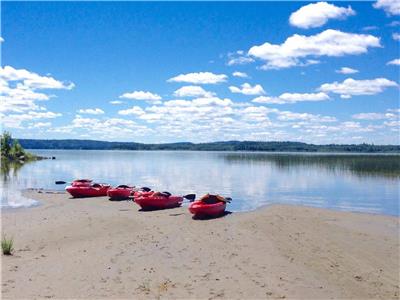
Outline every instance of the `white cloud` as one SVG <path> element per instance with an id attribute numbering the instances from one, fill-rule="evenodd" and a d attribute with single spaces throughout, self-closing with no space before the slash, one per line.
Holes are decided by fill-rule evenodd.
<path id="1" fill-rule="evenodd" d="M 137 106 L 133 106 L 133 107 L 129 109 L 123 110 L 118 111 L 118 114 L 123 115 L 134 115 L 139 116 L 145 114 L 144 110 L 141 107 Z"/>
<path id="2" fill-rule="evenodd" d="M 386 118 L 385 114 L 379 113 L 358 113 L 358 114 L 351 115 L 353 119 L 362 120 L 377 120 L 384 119 Z"/>
<path id="3" fill-rule="evenodd" d="M 2 37 L 0 37 L 0 43 L 4 42 L 4 38 Z"/>
<path id="4" fill-rule="evenodd" d="M 392 127 L 400 128 L 400 121 L 385 121 L 384 124 L 385 126 Z"/>
<path id="5" fill-rule="evenodd" d="M 286 39 L 285 43 L 279 44 L 271 44 L 267 42 L 259 46 L 252 46 L 247 54 L 267 62 L 262 68 L 267 69 L 276 69 L 285 68 L 307 64 L 308 63 L 301 60 L 311 56 L 318 57 L 322 56 L 337 57 L 348 55 L 355 55 L 367 53 L 369 47 L 381 47 L 379 38 L 366 34 L 357 34 L 347 33 L 336 30 L 328 29 L 318 34 L 309 36 L 300 35 L 296 34 Z"/>
<path id="6" fill-rule="evenodd" d="M 78 113 L 85 114 L 90 114 L 95 115 L 104 114 L 104 111 L 102 109 L 98 108 L 93 108 L 95 109 L 90 108 L 88 109 L 80 109 L 79 108 Z"/>
<path id="7" fill-rule="evenodd" d="M 289 19 L 290 25 L 305 29 L 312 28 L 320 27 L 327 23 L 328 19 L 345 19 L 349 16 L 355 15 L 355 12 L 350 6 L 346 8 L 333 5 L 326 2 L 319 2 L 315 3 L 309 4 L 302 7 L 291 15 Z"/>
<path id="8" fill-rule="evenodd" d="M 107 118 L 103 119 L 91 118 L 85 118 L 77 114 L 70 124 L 66 126 L 53 128 L 51 130 L 52 132 L 63 133 L 79 133 L 80 136 L 82 136 L 82 132 L 90 133 L 91 137 L 94 133 L 99 138 L 110 140 L 110 139 L 121 138 L 133 137 L 144 136 L 152 133 L 153 131 L 149 128 L 143 125 L 137 124 L 135 121 L 118 118 Z"/>
<path id="9" fill-rule="evenodd" d="M 390 87 L 394 87 L 398 86 L 396 82 L 389 80 L 385 78 L 378 78 L 370 80 L 355 80 L 351 78 L 348 78 L 341 83 L 337 82 L 329 83 L 322 84 L 319 89 L 320 91 L 325 92 L 330 92 L 341 95 L 341 97 L 345 99 L 350 98 L 355 95 L 373 95 L 382 92 L 385 88 Z"/>
<path id="10" fill-rule="evenodd" d="M 242 50 L 239 50 L 233 53 L 228 53 L 228 56 L 227 54 L 228 60 L 227 65 L 229 66 L 238 65 L 242 65 L 251 63 L 255 61 L 254 59 L 250 57 Z"/>
<path id="11" fill-rule="evenodd" d="M 27 111 L 44 110 L 46 109 L 44 107 L 37 104 L 38 101 L 46 101 L 55 96 L 40 92 L 37 90 L 52 89 L 72 89 L 75 85 L 72 83 L 67 83 L 59 81 L 49 76 L 42 76 L 24 69 L 16 69 L 10 66 L 5 66 L 4 68 L 0 68 L 0 95 L 2 100 L 2 104 L 0 107 L 0 112 L 7 112 L 22 113 Z"/>
<path id="12" fill-rule="evenodd" d="M 216 74 L 209 72 L 197 72 L 199 73 L 195 73 L 181 74 L 175 77 L 171 78 L 166 81 L 171 82 L 185 82 L 195 84 L 216 84 L 221 83 L 226 81 L 228 77 L 224 74 Z"/>
<path id="13" fill-rule="evenodd" d="M 243 72 L 236 71 L 231 74 L 235 77 L 245 78 L 248 78 L 248 75 L 247 74 Z"/>
<path id="14" fill-rule="evenodd" d="M 400 26 L 400 21 L 395 21 L 397 20 L 390 22 L 392 23 L 387 24 L 387 26 L 394 27 Z"/>
<path id="15" fill-rule="evenodd" d="M 23 128 L 22 125 L 23 122 L 36 120 L 45 119 L 51 119 L 56 118 L 62 116 L 62 114 L 60 113 L 56 113 L 48 111 L 44 112 L 42 112 L 30 111 L 30 112 L 23 114 L 16 114 L 2 115 L 1 119 L 2 123 L 5 127 L 12 128 Z"/>
<path id="16" fill-rule="evenodd" d="M 278 97 L 273 97 L 261 96 L 256 98 L 251 101 L 255 103 L 274 104 L 284 104 L 300 102 L 307 101 L 324 101 L 330 99 L 328 95 L 322 92 L 318 92 L 320 93 L 284 93 L 282 94 Z"/>
<path id="17" fill-rule="evenodd" d="M 51 126 L 51 122 L 38 122 L 36 123 L 31 123 L 33 124 L 29 125 L 35 128 L 40 128 L 49 127 Z"/>
<path id="18" fill-rule="evenodd" d="M 211 97 L 215 96 L 215 93 L 204 90 L 202 87 L 198 86 L 183 86 L 174 92 L 174 96 L 181 97 Z"/>
<path id="19" fill-rule="evenodd" d="M 240 93 L 246 95 L 260 95 L 265 94 L 265 92 L 262 86 L 258 84 L 252 86 L 248 83 L 245 83 L 241 85 L 241 88 L 240 88 L 234 86 L 230 86 L 229 88 L 232 93 Z"/>
<path id="20" fill-rule="evenodd" d="M 164 105 L 168 107 L 197 107 L 214 105 L 217 106 L 230 106 L 234 103 L 229 99 L 221 99 L 217 97 L 213 97 L 211 98 L 197 98 L 193 100 L 189 101 L 190 100 L 172 100 L 164 102 Z"/>
<path id="21" fill-rule="evenodd" d="M 336 70 L 336 73 L 345 74 L 352 74 L 360 72 L 358 70 L 347 67 L 343 67 L 339 70 Z"/>
<path id="22" fill-rule="evenodd" d="M 123 104 L 125 102 L 118 100 L 112 100 L 114 101 L 110 101 L 109 103 L 115 105 Z"/>
<path id="23" fill-rule="evenodd" d="M 289 121 L 300 120 L 312 122 L 319 122 L 323 123 L 328 122 L 336 122 L 337 120 L 335 117 L 318 115 L 307 113 L 299 113 L 287 111 L 280 111 L 278 114 L 278 120 L 285 121 Z"/>
<path id="24" fill-rule="evenodd" d="M 72 83 L 67 83 L 59 81 L 51 77 L 47 76 L 41 76 L 35 73 L 28 71 L 24 69 L 15 69 L 10 66 L 6 66 L 2 68 L 0 66 L 0 78 L 9 81 L 22 81 L 23 86 L 27 88 L 34 89 L 72 89 L 75 85 Z"/>
<path id="25" fill-rule="evenodd" d="M 378 9 L 382 9 L 389 15 L 400 15 L 400 1 L 396 0 L 377 0 L 373 5 L 373 7 Z"/>
<path id="26" fill-rule="evenodd" d="M 400 59 L 394 59 L 392 60 L 387 63 L 387 65 L 400 65 Z"/>
<path id="27" fill-rule="evenodd" d="M 158 101 L 162 99 L 158 94 L 156 94 L 146 91 L 133 91 L 135 92 L 125 93 L 118 97 L 121 98 L 136 100 L 154 101 Z"/>
<path id="28" fill-rule="evenodd" d="M 400 41 L 400 33 L 393 33 L 392 36 L 393 39 L 397 41 Z"/>

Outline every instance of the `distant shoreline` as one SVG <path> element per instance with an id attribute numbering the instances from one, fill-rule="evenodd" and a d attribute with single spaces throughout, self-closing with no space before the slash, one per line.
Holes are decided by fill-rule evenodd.
<path id="1" fill-rule="evenodd" d="M 362 144 L 338 144 L 320 145 L 297 142 L 278 142 L 272 141 L 268 142 L 246 141 L 231 141 L 203 143 L 192 143 L 188 142 L 156 144 L 149 144 L 130 142 L 113 142 L 90 140 L 79 140 L 75 139 L 55 140 L 23 139 L 18 140 L 25 149 L 32 149 L 53 150 L 57 149 L 64 150 L 129 150 L 152 151 L 156 150 L 201 151 L 212 151 L 255 152 L 292 152 L 315 153 L 387 153 L 400 154 L 400 145 L 384 145 Z"/>

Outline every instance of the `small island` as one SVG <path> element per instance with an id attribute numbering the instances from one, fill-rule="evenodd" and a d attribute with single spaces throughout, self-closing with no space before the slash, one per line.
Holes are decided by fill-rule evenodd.
<path id="1" fill-rule="evenodd" d="M 13 139 L 10 133 L 5 130 L 1 136 L 1 158 L 2 164 L 13 163 L 23 164 L 26 162 L 34 161 L 44 159 L 48 159 L 48 157 L 37 156 L 37 155 L 27 152 L 21 145 L 17 139 Z"/>

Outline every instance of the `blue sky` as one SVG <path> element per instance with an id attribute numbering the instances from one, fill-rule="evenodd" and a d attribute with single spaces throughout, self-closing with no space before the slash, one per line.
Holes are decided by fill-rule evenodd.
<path id="1" fill-rule="evenodd" d="M 399 144 L 399 71 L 400 9 L 395 0 L 380 0 L 376 2 L 161 2 L 3 2 L 1 13 L 1 54 L 0 91 L 2 95 L 1 116 L 2 127 L 18 138 L 70 138 L 149 142 L 244 140 L 287 140 L 317 143 L 354 143 Z"/>

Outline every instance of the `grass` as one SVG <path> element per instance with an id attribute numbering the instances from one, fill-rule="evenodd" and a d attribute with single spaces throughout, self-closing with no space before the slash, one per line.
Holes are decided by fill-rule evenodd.
<path id="1" fill-rule="evenodd" d="M 1 244 L 3 255 L 12 255 L 13 250 L 13 240 L 12 238 L 8 238 L 5 236 L 3 236 L 1 243 Z"/>

